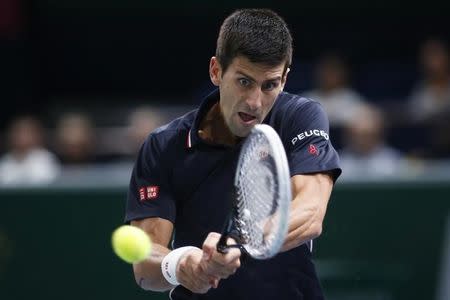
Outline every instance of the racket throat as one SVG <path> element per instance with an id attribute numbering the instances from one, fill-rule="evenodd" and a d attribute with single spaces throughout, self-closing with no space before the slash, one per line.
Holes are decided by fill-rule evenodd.
<path id="1" fill-rule="evenodd" d="M 217 245 L 217 251 L 223 253 L 227 253 L 229 248 L 236 248 L 240 249 L 242 253 L 248 255 L 248 253 L 245 248 L 242 244 L 242 238 L 236 225 L 235 214 L 236 216 L 235 207 L 232 212 L 229 216 L 222 232 L 222 234 Z M 235 244 L 228 245 L 228 239 L 231 238 L 235 241 Z"/>

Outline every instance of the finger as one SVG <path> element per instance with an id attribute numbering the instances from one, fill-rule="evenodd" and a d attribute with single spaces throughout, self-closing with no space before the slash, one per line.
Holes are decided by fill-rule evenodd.
<path id="1" fill-rule="evenodd" d="M 237 243 L 237 242 L 234 238 L 230 237 L 228 237 L 227 241 L 227 245 L 236 245 Z"/>
<path id="2" fill-rule="evenodd" d="M 194 279 L 198 279 L 204 283 L 208 282 L 209 278 L 208 275 L 202 267 L 202 263 L 201 256 L 203 251 L 199 250 L 198 252 L 189 254 L 185 259 L 181 259 L 178 264 L 177 269 L 180 273 L 179 276 L 189 282 L 193 282 Z"/>
<path id="3" fill-rule="evenodd" d="M 221 278 L 226 278 L 231 275 L 234 274 L 239 267 L 240 265 L 240 261 L 238 258 L 236 261 L 231 262 L 231 263 L 226 265 L 222 265 L 217 263 L 212 260 L 208 262 L 207 271 L 207 273 L 212 274 Z"/>
<path id="4" fill-rule="evenodd" d="M 194 252 L 187 255 L 185 259 L 181 259 L 178 266 L 178 274 L 177 276 L 180 283 L 191 291 L 199 293 L 204 293 L 211 288 L 211 283 L 210 285 L 211 278 L 203 269 L 201 266 L 202 262 L 201 257 L 203 251 L 198 250 L 198 252 Z"/>
<path id="5" fill-rule="evenodd" d="M 210 282 L 211 287 L 213 288 L 217 288 L 220 280 L 218 279 L 211 279 Z"/>
<path id="6" fill-rule="evenodd" d="M 224 263 L 223 258 L 219 256 L 225 256 L 224 255 L 217 253 L 212 259 L 204 264 L 206 268 L 205 271 L 208 274 L 217 276 L 221 278 L 226 278 L 230 275 L 235 273 L 240 266 L 240 252 L 235 258 L 228 260 L 226 258 Z M 214 259 L 217 257 L 219 257 L 219 260 Z M 230 255 L 230 257 L 235 254 L 234 253 Z"/>
<path id="7" fill-rule="evenodd" d="M 200 264 L 200 265 L 204 273 L 205 274 L 209 277 L 207 278 L 224 278 L 220 275 L 222 275 L 222 272 L 223 266 L 222 266 L 211 260 L 203 260 L 203 258 Z"/>
<path id="8" fill-rule="evenodd" d="M 186 285 L 193 287 L 200 288 L 209 285 L 210 278 L 208 275 L 201 271 L 191 271 L 187 270 L 181 272 L 179 280 L 181 284 L 185 286 Z"/>
<path id="9" fill-rule="evenodd" d="M 214 252 L 216 252 L 216 246 L 219 240 L 221 235 L 218 233 L 214 232 L 210 232 L 205 240 L 203 244 L 202 249 L 204 252 L 203 259 L 208 260 L 210 259 Z"/>
<path id="10" fill-rule="evenodd" d="M 212 256 L 211 255 L 211 260 L 223 266 L 225 266 L 233 263 L 240 259 L 241 253 L 240 249 L 234 248 L 229 248 L 227 253 L 225 254 L 220 253 L 216 251 L 215 250 Z"/>
<path id="11" fill-rule="evenodd" d="M 185 287 L 195 293 L 206 293 L 212 286 L 210 282 L 211 282 L 211 278 L 208 276 L 203 275 L 201 272 L 199 274 L 198 272 L 192 273 L 192 271 L 190 275 L 186 272 L 182 278 L 182 281 L 180 278 L 180 283 Z"/>

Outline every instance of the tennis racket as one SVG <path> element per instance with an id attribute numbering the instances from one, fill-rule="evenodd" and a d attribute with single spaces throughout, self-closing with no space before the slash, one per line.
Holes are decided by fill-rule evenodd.
<path id="1" fill-rule="evenodd" d="M 240 153 L 235 176 L 233 190 L 233 206 L 217 246 L 217 250 L 222 253 L 226 253 L 229 248 L 236 248 L 256 259 L 266 259 L 274 256 L 279 252 L 286 236 L 288 228 L 288 218 L 289 208 L 292 196 L 290 174 L 285 151 L 282 143 L 276 131 L 268 125 L 260 124 L 254 127 L 244 143 Z M 229 237 L 235 238 L 237 244 L 227 246 L 227 241 Z"/>

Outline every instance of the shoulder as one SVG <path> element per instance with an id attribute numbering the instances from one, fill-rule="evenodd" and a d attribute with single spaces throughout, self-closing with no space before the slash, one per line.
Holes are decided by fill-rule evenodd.
<path id="1" fill-rule="evenodd" d="M 273 108 L 274 113 L 283 113 L 295 111 L 297 112 L 305 110 L 314 109 L 322 110 L 322 107 L 320 103 L 314 99 L 310 97 L 306 97 L 301 95 L 288 93 L 283 91 L 279 96 Z"/>
<path id="2" fill-rule="evenodd" d="M 278 97 L 277 102 L 279 104 L 277 108 L 281 109 L 285 107 L 301 107 L 301 106 L 313 103 L 319 104 L 317 101 L 312 98 L 313 94 L 312 94 L 305 96 L 299 94 L 295 94 L 286 92 L 282 92 Z"/>
<path id="3" fill-rule="evenodd" d="M 323 119 L 321 118 L 326 118 L 326 114 L 321 104 L 312 98 L 304 97 L 300 95 L 282 92 L 278 97 L 273 107 L 269 118 L 269 122 L 272 126 L 277 127 L 287 123 L 295 122 L 308 123 L 312 121 L 316 118 Z"/>
<path id="4" fill-rule="evenodd" d="M 185 141 L 187 134 L 191 127 L 194 121 L 197 110 L 193 110 L 180 117 L 179 117 L 164 125 L 156 129 L 148 135 L 147 139 L 144 143 L 144 147 L 152 145 L 157 146 L 162 149 L 162 148 L 166 148 L 171 145 L 175 145 L 179 142 Z"/>
<path id="5" fill-rule="evenodd" d="M 180 153 L 184 149 L 187 142 L 187 137 L 196 115 L 196 110 L 193 110 L 156 129 L 149 134 L 143 143 L 138 154 L 137 163 L 150 166 L 151 165 L 170 164 L 173 160 L 174 157 L 178 157 Z"/>

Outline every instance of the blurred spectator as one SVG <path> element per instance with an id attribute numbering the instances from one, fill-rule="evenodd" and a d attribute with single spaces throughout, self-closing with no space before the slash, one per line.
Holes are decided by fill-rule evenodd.
<path id="1" fill-rule="evenodd" d="M 344 125 L 353 117 L 360 107 L 366 105 L 366 100 L 349 86 L 349 72 L 347 66 L 339 56 L 335 55 L 326 55 L 319 59 L 315 72 L 316 88 L 305 95 L 321 103 L 328 115 L 331 127 L 339 127 Z"/>
<path id="2" fill-rule="evenodd" d="M 380 111 L 372 107 L 361 108 L 344 129 L 344 139 L 345 145 L 340 154 L 342 168 L 345 172 L 344 176 L 347 178 L 362 178 L 369 179 L 380 178 L 396 174 L 401 171 L 404 165 L 404 161 L 400 152 L 393 148 L 387 145 L 384 136 L 384 124 L 383 117 Z"/>
<path id="3" fill-rule="evenodd" d="M 95 144 L 95 137 L 94 128 L 89 118 L 83 114 L 79 113 L 69 113 L 62 116 L 59 120 L 56 129 L 56 137 L 55 148 L 58 156 L 62 163 L 66 165 L 92 163 L 96 161 L 94 148 Z"/>
<path id="4" fill-rule="evenodd" d="M 424 78 L 413 91 L 410 97 L 409 106 L 409 110 L 413 121 L 424 122 L 433 122 L 438 119 L 448 118 L 450 114 L 450 62 L 448 49 L 442 41 L 434 39 L 430 39 L 423 43 L 420 53 L 420 62 L 422 69 Z"/>
<path id="5" fill-rule="evenodd" d="M 408 108 L 412 122 L 416 126 L 421 126 L 426 133 L 420 141 L 415 154 L 423 158 L 450 158 L 450 152 L 450 56 L 449 51 L 444 42 L 436 39 L 429 39 L 423 43 L 420 53 L 420 61 L 423 72 L 423 79 L 413 91 L 408 104 Z"/>
<path id="6" fill-rule="evenodd" d="M 8 152 L 0 158 L 0 185 L 36 185 L 48 183 L 55 179 L 60 170 L 58 161 L 56 157 L 44 147 L 44 131 L 39 121 L 31 116 L 22 116 L 13 120 L 8 129 L 7 135 L 8 143 Z"/>
<path id="7" fill-rule="evenodd" d="M 155 129 L 163 124 L 165 120 L 164 119 L 160 112 L 148 106 L 137 107 L 134 111 L 132 111 L 129 117 L 128 129 L 129 145 L 130 153 L 132 156 L 136 156 L 141 146 L 149 134 Z"/>

